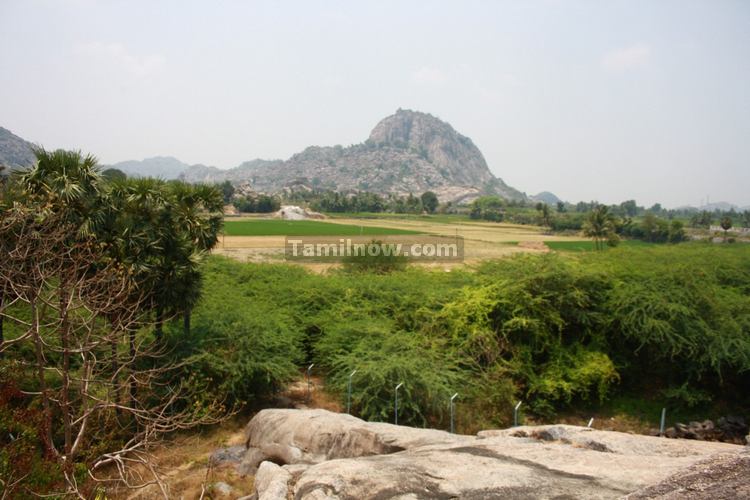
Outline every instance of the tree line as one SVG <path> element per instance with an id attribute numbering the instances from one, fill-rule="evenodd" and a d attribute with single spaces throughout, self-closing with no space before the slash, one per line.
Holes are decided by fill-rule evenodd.
<path id="1" fill-rule="evenodd" d="M 558 201 L 552 205 L 538 201 L 505 199 L 496 195 L 481 195 L 466 206 L 457 205 L 451 202 L 440 203 L 436 194 L 430 190 L 417 196 L 411 193 L 404 195 L 383 195 L 366 191 L 346 193 L 332 190 L 313 189 L 273 194 L 255 193 L 251 195 L 239 195 L 231 181 L 225 181 L 215 186 L 222 191 L 225 204 L 233 204 L 238 211 L 246 213 L 270 213 L 279 210 L 281 204 L 303 204 L 317 211 L 329 213 L 396 213 L 400 214 L 447 213 L 468 215 L 471 219 L 547 226 L 554 231 L 581 231 L 586 218 L 603 204 L 596 201 L 572 203 Z M 750 227 L 750 210 L 739 212 L 733 209 L 728 210 L 698 211 L 689 208 L 675 209 L 666 209 L 658 202 L 647 208 L 630 199 L 617 204 L 607 205 L 607 211 L 627 225 L 631 221 L 647 218 L 660 226 L 663 220 L 672 221 L 676 219 L 695 228 L 707 228 L 714 223 L 731 227 Z M 639 238 L 641 234 L 652 232 L 647 228 L 642 231 L 634 229 L 632 237 Z M 663 236 L 655 236 L 654 240 L 664 240 Z"/>

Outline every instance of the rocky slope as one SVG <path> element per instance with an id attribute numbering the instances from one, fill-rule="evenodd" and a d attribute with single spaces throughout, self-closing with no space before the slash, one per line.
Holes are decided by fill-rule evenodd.
<path id="1" fill-rule="evenodd" d="M 259 412 L 246 427 L 246 447 L 239 446 L 216 453 L 213 461 L 234 457 L 235 468 L 242 474 L 255 475 L 255 498 L 262 500 L 278 499 L 435 498 L 617 498 L 647 489 L 707 460 L 717 463 L 731 463 L 731 470 L 747 473 L 747 462 L 736 462 L 745 455 L 745 446 L 652 437 L 563 425 L 525 427 L 481 432 L 476 436 L 461 436 L 440 431 L 366 422 L 352 416 L 320 410 L 269 409 Z"/>
<path id="2" fill-rule="evenodd" d="M 30 166 L 35 163 L 35 158 L 32 150 L 33 144 L 12 133 L 12 132 L 0 126 L 0 165 L 14 169 L 22 168 Z"/>
<path id="3" fill-rule="evenodd" d="M 313 188 L 347 191 L 368 191 L 383 194 L 418 194 L 430 190 L 436 192 L 442 201 L 462 201 L 484 194 L 497 194 L 510 199 L 522 199 L 526 196 L 494 176 L 490 171 L 482 154 L 469 138 L 458 133 L 448 124 L 429 114 L 399 109 L 395 114 L 387 117 L 377 124 L 365 142 L 345 148 L 341 146 L 324 147 L 312 146 L 284 161 L 278 160 L 269 161 L 259 160 L 244 163 L 237 168 L 224 170 L 208 167 L 191 167 L 181 177 L 190 182 L 249 181 L 257 191 L 276 192 L 291 184 L 305 184 Z"/>

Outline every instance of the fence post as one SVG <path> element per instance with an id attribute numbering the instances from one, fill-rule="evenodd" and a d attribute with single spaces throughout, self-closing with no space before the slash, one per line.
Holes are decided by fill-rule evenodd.
<path id="1" fill-rule="evenodd" d="M 347 414 L 350 414 L 351 406 L 351 402 L 352 382 L 352 378 L 357 371 L 355 368 L 350 374 L 348 378 L 347 400 Z"/>
<path id="2" fill-rule="evenodd" d="M 450 399 L 450 432 L 454 434 L 454 408 L 455 404 L 454 402 L 455 398 L 459 395 L 456 392 Z"/>
<path id="3" fill-rule="evenodd" d="M 662 408 L 660 423 L 660 431 L 659 435 L 663 437 L 665 432 L 666 414 L 666 408 Z"/>
<path id="4" fill-rule="evenodd" d="M 398 391 L 400 387 L 402 387 L 403 383 L 399 383 L 395 388 L 395 392 L 394 411 L 394 419 L 395 425 L 398 425 Z"/>
<path id="5" fill-rule="evenodd" d="M 306 371 L 307 385 L 307 398 L 308 404 L 311 400 L 311 371 L 315 363 L 311 363 L 313 364 L 310 364 Z"/>
<path id="6" fill-rule="evenodd" d="M 514 408 L 514 427 L 518 426 L 518 411 L 522 403 L 520 400 Z"/>

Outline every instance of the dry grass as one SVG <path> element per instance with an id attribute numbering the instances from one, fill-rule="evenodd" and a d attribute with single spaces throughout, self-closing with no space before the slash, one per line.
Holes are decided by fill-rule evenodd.
<path id="1" fill-rule="evenodd" d="M 209 457 L 218 449 L 231 446 L 244 445 L 246 440 L 244 427 L 253 415 L 245 415 L 234 417 L 217 426 L 197 432 L 182 434 L 163 444 L 152 452 L 169 488 L 170 498 L 181 499 L 200 499 L 202 491 L 207 488 L 207 496 L 203 498 L 230 498 L 210 487 L 220 481 L 229 484 L 234 490 L 232 497 L 250 495 L 253 490 L 253 476 L 242 477 L 235 470 L 233 465 L 229 464 L 218 467 L 209 467 Z M 280 396 L 287 398 L 297 407 L 321 408 L 340 413 L 343 409 L 337 399 L 325 391 L 322 378 L 314 375 L 311 380 L 311 397 L 308 401 L 307 382 L 303 375 L 299 380 L 292 383 Z M 107 498 L 116 499 L 140 500 L 162 499 L 157 486 L 151 486 L 135 492 L 122 488 L 112 488 L 107 490 Z"/>
<path id="2" fill-rule="evenodd" d="M 416 231 L 427 234 L 447 236 L 461 236 L 464 240 L 464 263 L 452 263 L 438 262 L 417 264 L 425 267 L 449 269 L 459 266 L 475 264 L 484 260 L 502 258 L 521 252 L 539 253 L 549 251 L 543 241 L 580 241 L 582 237 L 547 234 L 541 227 L 486 222 L 464 221 L 453 223 L 442 223 L 425 220 L 408 220 L 380 218 L 376 220 L 348 218 L 344 219 L 330 219 L 326 222 L 338 224 L 384 227 Z M 284 237 L 276 236 L 224 236 L 213 253 L 225 255 L 243 262 L 263 263 L 284 261 Z M 298 263 L 316 272 L 323 272 L 337 265 L 335 264 L 309 263 Z"/>
<path id="3" fill-rule="evenodd" d="M 305 406 L 309 408 L 319 408 L 328 410 L 334 412 L 342 412 L 343 408 L 337 398 L 327 392 L 324 388 L 324 382 L 322 378 L 318 376 L 311 376 L 310 395 L 308 399 L 308 387 L 307 382 L 304 378 L 292 383 L 282 395 L 297 403 Z"/>
<path id="4" fill-rule="evenodd" d="M 237 491 L 252 491 L 253 477 L 240 477 L 232 467 L 209 468 L 209 456 L 219 448 L 244 444 L 244 436 L 243 427 L 247 420 L 235 417 L 218 426 L 200 431 L 175 436 L 169 441 L 159 445 L 152 453 L 169 489 L 170 498 L 181 499 L 200 499 L 202 490 L 214 483 L 222 481 L 232 486 Z M 121 487 L 108 489 L 106 498 L 117 499 L 162 499 L 161 493 L 155 485 L 134 492 Z M 219 497 L 214 494 L 214 499 Z"/>

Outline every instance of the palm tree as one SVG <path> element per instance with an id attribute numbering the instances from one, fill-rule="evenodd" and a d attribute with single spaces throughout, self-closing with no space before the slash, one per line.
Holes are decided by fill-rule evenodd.
<path id="1" fill-rule="evenodd" d="M 110 184 L 108 194 L 111 203 L 106 211 L 106 229 L 101 236 L 110 250 L 111 256 L 130 270 L 133 279 L 137 284 L 137 298 L 134 294 L 133 300 L 142 300 L 149 311 L 154 311 L 156 316 L 155 331 L 157 339 L 161 339 L 161 329 L 164 318 L 161 310 L 158 306 L 160 290 L 158 286 L 163 265 L 171 223 L 168 214 L 171 209 L 171 201 L 167 195 L 166 182 L 157 179 L 143 178 L 115 181 Z"/>
<path id="2" fill-rule="evenodd" d="M 34 167 L 21 173 L 19 182 L 27 194 L 43 199 L 53 211 L 63 213 L 64 222 L 74 224 L 80 236 L 90 236 L 94 233 L 95 227 L 101 220 L 102 178 L 96 166 L 98 161 L 91 155 L 84 155 L 79 151 L 68 151 L 60 149 L 51 152 L 41 148 L 35 148 L 34 153 L 38 161 Z"/>
<path id="3" fill-rule="evenodd" d="M 605 240 L 609 244 L 615 244 L 618 239 L 616 232 L 616 220 L 614 216 L 610 211 L 607 205 L 599 204 L 590 211 L 584 224 L 583 231 L 585 235 L 592 238 L 594 242 L 596 250 L 603 250 Z"/>
<path id="4" fill-rule="evenodd" d="M 170 288 L 172 292 L 169 302 L 169 306 L 172 312 L 183 315 L 183 329 L 186 336 L 190 331 L 190 315 L 200 295 L 201 277 L 197 267 L 204 257 L 217 244 L 222 225 L 223 198 L 221 191 L 214 186 L 202 185 L 190 185 L 180 182 L 172 182 L 170 186 L 175 205 L 173 231 L 174 242 L 180 243 L 174 249 L 175 272 Z"/>
<path id="5" fill-rule="evenodd" d="M 110 190 L 114 206 L 109 217 L 111 228 L 110 243 L 116 250 L 116 258 L 128 264 L 140 284 L 140 288 L 148 295 L 147 303 L 154 316 L 154 334 L 158 341 L 163 338 L 163 325 L 169 317 L 182 313 L 185 332 L 189 334 L 190 314 L 200 295 L 200 278 L 199 265 L 206 253 L 217 244 L 222 222 L 223 197 L 216 187 L 202 185 L 194 186 L 179 182 L 166 182 L 153 179 L 131 179 L 126 181 L 113 183 Z"/>

